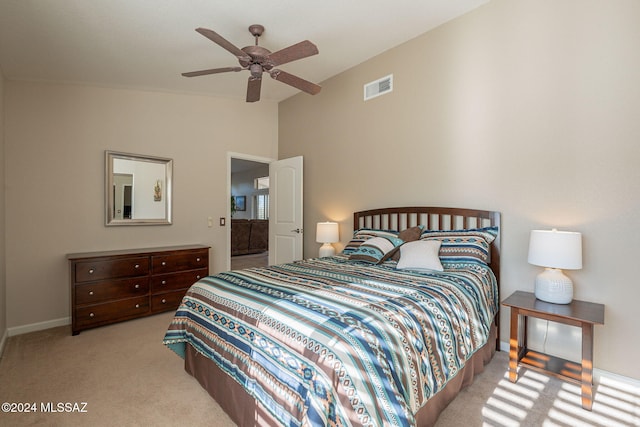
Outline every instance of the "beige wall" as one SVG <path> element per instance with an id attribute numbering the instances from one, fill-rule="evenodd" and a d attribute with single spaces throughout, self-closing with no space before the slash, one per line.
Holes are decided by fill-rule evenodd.
<path id="1" fill-rule="evenodd" d="M 226 228 L 218 226 L 217 217 L 228 217 L 227 172 L 227 151 L 271 158 L 277 158 L 277 104 L 263 101 L 253 104 L 232 100 L 164 93 L 77 86 L 5 81 L 6 204 L 7 316 L 9 328 L 66 319 L 70 314 L 67 253 L 87 251 L 199 243 L 211 245 L 211 272 L 218 272 L 226 267 Z M 173 225 L 166 226 L 104 227 L 104 153 L 105 149 L 174 158 Z M 209 215 L 215 219 L 213 228 L 206 227 Z"/>
<path id="2" fill-rule="evenodd" d="M 6 257 L 5 246 L 5 186 L 4 135 L 4 86 L 5 82 L 1 67 L 0 69 L 0 355 L 2 354 L 4 339 L 6 335 L 7 328 L 6 305 L 6 282 L 5 271 L 6 265 L 5 261 Z"/>
<path id="3" fill-rule="evenodd" d="M 638 254 L 636 223 L 640 212 L 640 79 L 640 25 L 640 2 L 633 0 L 592 1 L 574 0 L 494 0 L 483 7 L 324 82 L 322 92 L 314 97 L 301 94 L 279 104 L 279 157 L 305 156 L 305 228 L 311 230 L 317 221 L 339 220 L 343 245 L 350 237 L 353 210 L 396 205 L 438 205 L 497 210 L 503 212 L 502 298 L 517 290 L 533 290 L 533 279 L 540 269 L 527 263 L 528 237 L 531 229 L 552 227 L 583 232 L 584 269 L 570 272 L 576 287 L 575 297 L 606 304 L 606 325 L 595 329 L 595 367 L 640 380 L 640 365 L 628 362 L 640 358 L 640 336 L 635 319 L 640 292 L 635 264 Z M 532 333 L 533 345 L 572 359 L 580 358 L 579 330 L 550 324 L 547 342 L 542 345 L 545 323 L 537 322 Z M 395 76 L 393 93 L 363 103 L 363 84 L 391 73 Z M 310 232 L 305 237 L 305 256 L 316 255 L 319 246 Z M 508 342 L 508 309 L 503 309 L 501 341 Z"/>

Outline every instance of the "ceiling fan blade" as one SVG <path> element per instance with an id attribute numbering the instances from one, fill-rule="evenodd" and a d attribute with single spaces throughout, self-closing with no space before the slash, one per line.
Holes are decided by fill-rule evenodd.
<path id="1" fill-rule="evenodd" d="M 240 59 L 250 61 L 251 58 L 243 51 L 239 48 L 234 45 L 212 30 L 200 27 L 196 29 L 196 31 L 222 47 Z"/>
<path id="2" fill-rule="evenodd" d="M 277 66 L 283 64 L 314 55 L 319 53 L 318 49 L 311 41 L 306 40 L 270 54 L 267 61 L 273 66 Z"/>
<path id="3" fill-rule="evenodd" d="M 261 85 L 262 79 L 250 76 L 248 80 L 247 93 L 246 98 L 246 102 L 255 102 L 260 100 Z"/>
<path id="4" fill-rule="evenodd" d="M 291 74 L 277 69 L 270 71 L 271 77 L 277 80 L 292 86 L 303 91 L 312 95 L 319 93 L 321 89 L 321 86 L 315 84 Z"/>
<path id="5" fill-rule="evenodd" d="M 238 72 L 244 69 L 241 67 L 225 67 L 223 68 L 209 69 L 197 71 L 182 73 L 182 76 L 187 77 L 192 77 L 205 75 L 221 73 L 228 72 Z"/>

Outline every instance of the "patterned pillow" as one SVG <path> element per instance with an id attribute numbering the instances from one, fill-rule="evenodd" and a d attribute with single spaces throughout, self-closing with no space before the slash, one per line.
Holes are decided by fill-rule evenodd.
<path id="1" fill-rule="evenodd" d="M 378 236 L 366 240 L 354 251 L 349 256 L 349 260 L 356 260 L 374 263 L 379 263 L 386 254 L 402 244 L 404 241 L 396 237 L 382 236 Z"/>
<path id="2" fill-rule="evenodd" d="M 484 228 L 463 230 L 424 230 L 421 235 L 421 240 L 437 240 L 441 242 L 439 254 L 442 263 L 458 263 L 468 261 L 479 261 L 485 264 L 490 263 L 490 245 L 496 238 L 498 231 L 498 227 L 488 227 Z"/>
<path id="3" fill-rule="evenodd" d="M 400 258 L 396 267 L 398 269 L 407 269 L 421 271 L 443 271 L 444 269 L 439 258 L 439 250 L 441 246 L 441 242 L 437 240 L 418 240 L 416 241 L 408 242 L 400 246 Z"/>
<path id="4" fill-rule="evenodd" d="M 382 230 L 365 228 L 354 231 L 353 238 L 349 241 L 341 253 L 346 254 L 350 254 L 357 250 L 361 244 L 365 241 L 375 237 L 386 237 L 393 238 L 398 237 L 398 232 L 393 231 L 389 230 Z"/>

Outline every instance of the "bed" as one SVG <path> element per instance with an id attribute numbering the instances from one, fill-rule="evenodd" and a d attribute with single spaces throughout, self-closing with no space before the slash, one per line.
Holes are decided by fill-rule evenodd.
<path id="1" fill-rule="evenodd" d="M 225 272 L 199 280 L 189 289 L 167 330 L 163 343 L 184 359 L 185 370 L 197 380 L 239 426 L 285 425 L 290 426 L 358 426 L 431 426 L 450 401 L 481 372 L 499 346 L 499 314 L 500 216 L 498 212 L 457 208 L 411 207 L 368 210 L 354 213 L 354 234 L 342 252 L 332 257 L 308 259 L 288 264 Z"/>

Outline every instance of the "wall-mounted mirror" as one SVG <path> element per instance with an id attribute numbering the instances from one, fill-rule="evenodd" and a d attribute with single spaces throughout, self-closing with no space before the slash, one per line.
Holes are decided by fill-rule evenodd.
<path id="1" fill-rule="evenodd" d="M 119 225 L 148 225 L 171 224 L 172 218 L 172 159 L 111 151 L 105 151 L 105 189 L 106 213 L 105 222 L 106 226 Z"/>

